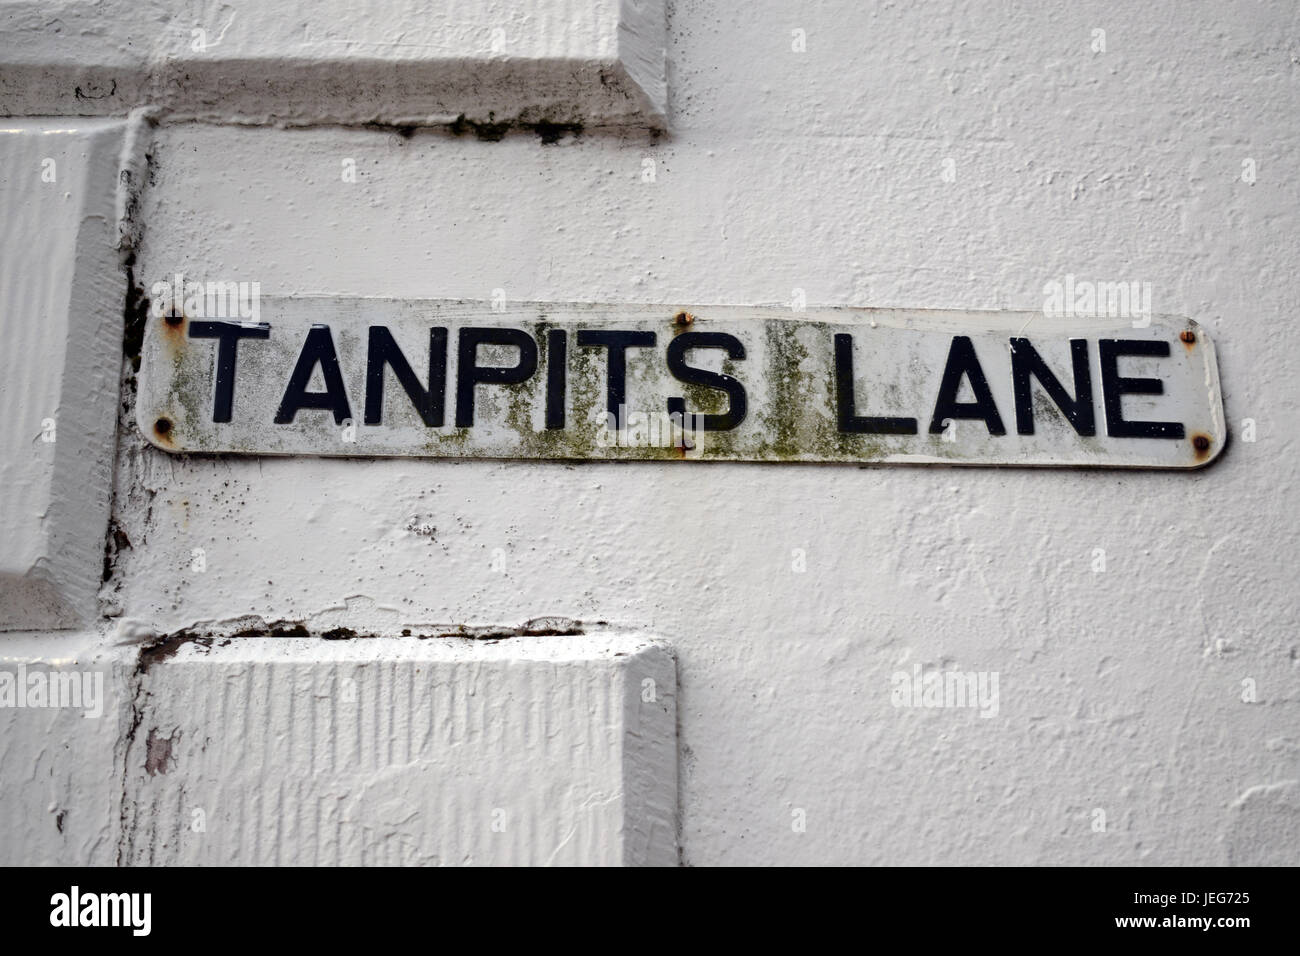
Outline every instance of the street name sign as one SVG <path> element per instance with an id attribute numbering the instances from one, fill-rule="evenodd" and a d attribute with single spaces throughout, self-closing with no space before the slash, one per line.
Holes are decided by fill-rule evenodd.
<path id="1" fill-rule="evenodd" d="M 1191 469 L 1208 464 L 1223 450 L 1226 434 L 1214 348 L 1204 329 L 1188 319 L 1151 316 L 1139 320 L 1026 313 L 843 309 L 519 303 L 324 297 L 208 297 L 150 312 L 142 349 L 136 414 L 141 432 L 157 447 L 176 453 L 522 459 L 695 460 Z"/>

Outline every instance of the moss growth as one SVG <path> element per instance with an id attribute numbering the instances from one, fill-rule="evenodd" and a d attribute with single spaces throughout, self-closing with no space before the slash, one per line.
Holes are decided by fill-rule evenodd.
<path id="1" fill-rule="evenodd" d="M 763 438 L 755 456 L 794 461 L 805 449 L 800 448 L 801 411 L 805 409 L 807 388 L 804 379 L 803 364 L 808 358 L 808 351 L 796 336 L 801 322 L 768 322 L 765 332 L 768 362 L 767 371 L 769 394 L 761 417 Z"/>

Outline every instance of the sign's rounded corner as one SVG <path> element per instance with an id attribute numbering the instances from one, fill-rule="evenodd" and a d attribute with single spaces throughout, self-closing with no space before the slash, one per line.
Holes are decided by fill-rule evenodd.
<path id="1" fill-rule="evenodd" d="M 1213 436 L 1210 441 L 1209 447 L 1194 460 L 1188 468 L 1192 471 L 1200 471 L 1209 467 L 1222 458 L 1229 443 L 1229 438 L 1226 432 L 1221 435 Z"/>
<path id="2" fill-rule="evenodd" d="M 164 416 L 154 417 L 152 421 L 148 420 L 150 416 L 144 414 L 138 407 L 134 419 L 136 429 L 146 442 L 156 448 L 171 453 L 176 453 L 180 450 L 165 436 L 170 433 L 172 426 L 171 420 Z"/>

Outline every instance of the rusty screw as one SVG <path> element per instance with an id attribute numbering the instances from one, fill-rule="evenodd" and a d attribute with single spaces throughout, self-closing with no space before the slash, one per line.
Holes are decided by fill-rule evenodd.
<path id="1" fill-rule="evenodd" d="M 161 435 L 166 435 L 170 432 L 172 425 L 171 421 L 167 418 L 161 417 L 156 420 L 154 427 L 156 432 Z"/>
<path id="2" fill-rule="evenodd" d="M 1185 330 L 1179 334 L 1181 341 L 1187 344 L 1194 344 L 1196 340 L 1196 335 L 1194 331 L 1190 330 Z"/>
<path id="3" fill-rule="evenodd" d="M 174 309 L 165 316 L 165 321 L 168 325 L 177 326 L 181 324 L 183 320 L 183 315 L 178 314 Z"/>
<path id="4" fill-rule="evenodd" d="M 1211 443 L 1209 438 L 1204 435 L 1197 435 L 1192 439 L 1192 443 L 1195 449 L 1199 452 L 1203 452 L 1209 449 Z"/>
<path id="5" fill-rule="evenodd" d="M 686 310 L 677 312 L 673 318 L 674 323 L 679 326 L 687 326 L 694 322 L 695 316 Z"/>

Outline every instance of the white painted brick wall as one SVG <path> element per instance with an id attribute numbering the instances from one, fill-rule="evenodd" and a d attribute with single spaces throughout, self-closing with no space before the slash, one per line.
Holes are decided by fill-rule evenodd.
<path id="1" fill-rule="evenodd" d="M 123 775 L 122 764 L 132 711 L 131 679 L 135 653 L 124 654 L 108 645 L 96 632 L 65 631 L 57 633 L 6 633 L 0 640 L 0 684 L 23 677 L 29 689 L 34 675 L 48 687 L 51 674 L 90 679 L 87 686 L 94 688 L 96 674 L 103 693 L 92 701 L 82 696 L 82 707 L 14 706 L 19 700 L 7 700 L 0 712 L 0 860 L 5 865 L 44 866 L 59 864 L 108 866 L 116 862 Z"/>
<path id="2" fill-rule="evenodd" d="M 206 5 L 177 0 L 33 0 L 0 4 L 0 30 L 7 40 L 0 57 L 0 108 L 11 115 L 118 113 L 146 103 L 169 118 L 248 123 L 375 123 L 397 125 L 451 121 L 462 116 L 470 122 L 662 126 L 666 104 L 663 0 L 405 0 L 236 0 Z"/>
<path id="3" fill-rule="evenodd" d="M 4 547 L 0 549 L 0 630 L 87 626 L 95 623 L 112 484 L 125 288 L 118 255 L 119 183 L 129 137 L 123 120 L 10 121 L 0 132 L 0 203 L 5 224 L 0 239 L 0 315 L 4 346 L 0 354 L 0 490 L 3 502 Z"/>
<path id="4" fill-rule="evenodd" d="M 138 723 L 128 747 L 121 860 L 127 864 L 292 865 L 599 864 L 668 865 L 677 863 L 676 830 L 675 678 L 672 659 L 664 649 L 636 636 L 598 633 L 571 637 L 518 637 L 501 640 L 377 638 L 323 642 L 318 638 L 250 638 L 181 644 L 170 657 L 152 656 L 137 691 Z"/>

